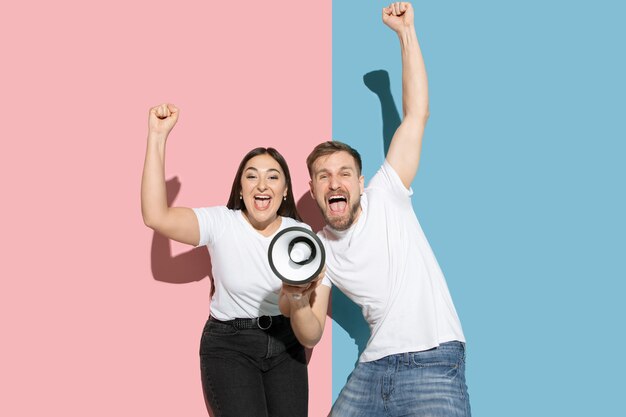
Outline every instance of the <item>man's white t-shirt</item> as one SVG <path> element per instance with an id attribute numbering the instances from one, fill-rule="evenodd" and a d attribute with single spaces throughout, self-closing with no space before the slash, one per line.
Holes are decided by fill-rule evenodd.
<path id="1" fill-rule="evenodd" d="M 392 354 L 426 350 L 448 341 L 465 341 L 461 326 L 442 272 L 415 215 L 411 202 L 412 190 L 407 190 L 399 177 L 387 160 L 372 179 L 361 198 L 362 211 L 357 220 L 347 231 L 337 231 L 327 226 L 318 233 L 326 248 L 327 278 L 362 309 L 362 313 L 370 328 L 371 336 L 359 362 L 373 361 Z"/>
<path id="2" fill-rule="evenodd" d="M 204 208 L 193 208 L 199 222 L 200 240 L 198 246 L 207 246 L 210 253 L 215 290 L 211 303 L 211 315 L 219 320 L 230 320 L 236 318 L 252 318 L 266 315 L 275 316 L 280 314 L 278 303 L 282 282 L 272 271 L 268 259 L 268 249 L 272 239 L 277 233 L 286 228 L 295 226 L 304 227 L 310 230 L 309 226 L 288 217 L 282 217 L 281 225 L 273 235 L 266 237 L 262 235 L 249 224 L 240 210 L 232 210 L 222 206 Z"/>

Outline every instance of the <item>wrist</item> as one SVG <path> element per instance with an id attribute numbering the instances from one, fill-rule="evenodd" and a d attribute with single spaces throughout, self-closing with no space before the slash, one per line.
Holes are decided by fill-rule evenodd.
<path id="1" fill-rule="evenodd" d="M 303 294 L 299 297 L 295 297 L 296 294 L 289 294 L 287 296 L 293 313 L 294 309 L 300 309 L 310 307 L 309 300 L 309 296 Z"/>
<path id="2" fill-rule="evenodd" d="M 410 26 L 404 26 L 396 32 L 400 43 L 400 47 L 403 54 L 407 51 L 414 50 L 419 47 L 417 36 L 414 28 L 411 24 Z"/>
<path id="3" fill-rule="evenodd" d="M 151 141 L 157 141 L 162 142 L 167 140 L 168 134 L 169 133 L 159 132 L 149 131 L 148 134 L 148 140 Z"/>
<path id="4" fill-rule="evenodd" d="M 400 25 L 398 29 L 395 31 L 398 36 L 402 37 L 408 35 L 415 34 L 416 32 L 415 26 L 414 23 L 407 23 L 409 24 L 404 24 Z"/>

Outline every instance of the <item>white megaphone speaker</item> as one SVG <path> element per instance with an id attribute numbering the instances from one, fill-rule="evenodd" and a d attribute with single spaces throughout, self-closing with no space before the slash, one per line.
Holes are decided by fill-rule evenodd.
<path id="1" fill-rule="evenodd" d="M 289 227 L 279 232 L 271 241 L 268 252 L 268 257 L 271 269 L 284 283 L 291 285 L 300 285 L 307 284 L 318 276 L 321 272 L 325 264 L 325 253 L 323 245 L 319 238 L 312 232 L 306 228 L 298 227 Z"/>

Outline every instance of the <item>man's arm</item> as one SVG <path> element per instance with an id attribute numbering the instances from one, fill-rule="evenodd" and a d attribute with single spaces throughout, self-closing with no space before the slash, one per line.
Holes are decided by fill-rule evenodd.
<path id="1" fill-rule="evenodd" d="M 400 41 L 402 60 L 402 82 L 403 120 L 393 136 L 386 158 L 390 164 L 398 174 L 406 188 L 410 187 L 418 168 L 421 150 L 422 139 L 429 114 L 428 95 L 428 87 L 426 71 L 414 26 L 414 13 L 411 4 L 406 2 L 397 2 L 383 9 L 382 17 L 384 23 L 397 33 Z"/>

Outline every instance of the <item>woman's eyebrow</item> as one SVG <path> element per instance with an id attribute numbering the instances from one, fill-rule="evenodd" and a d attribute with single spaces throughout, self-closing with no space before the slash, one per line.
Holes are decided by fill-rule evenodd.
<path id="1" fill-rule="evenodd" d="M 275 172 L 281 174 L 281 171 L 275 168 L 270 168 L 265 171 L 266 172 Z M 257 168 L 253 167 L 249 167 L 244 171 L 253 170 L 259 173 L 259 170 Z"/>

